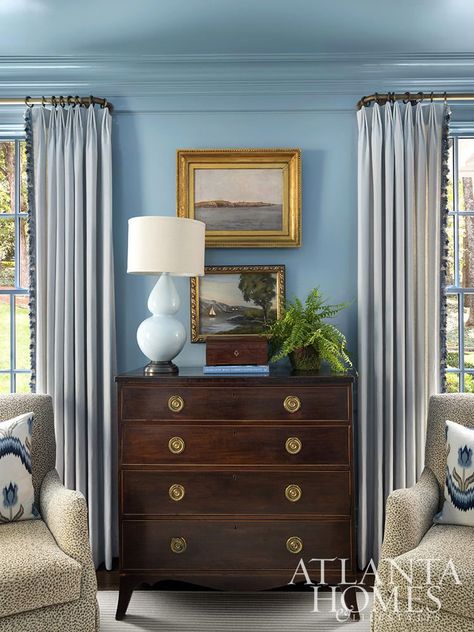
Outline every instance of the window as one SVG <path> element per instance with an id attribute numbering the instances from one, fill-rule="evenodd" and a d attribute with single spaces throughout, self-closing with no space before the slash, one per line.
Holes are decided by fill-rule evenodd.
<path id="1" fill-rule="evenodd" d="M 30 333 L 28 303 L 28 254 L 27 209 L 26 148 L 24 141 L 16 139 L 0 139 L 0 393 L 19 392 L 28 392 L 30 388 Z"/>

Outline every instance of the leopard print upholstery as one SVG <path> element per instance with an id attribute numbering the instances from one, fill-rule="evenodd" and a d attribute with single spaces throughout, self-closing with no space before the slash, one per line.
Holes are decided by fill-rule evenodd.
<path id="1" fill-rule="evenodd" d="M 35 609 L 79 599 L 81 591 L 81 565 L 62 551 L 57 545 L 50 531 L 42 520 L 29 520 L 0 526 L 0 618 L 27 610 Z"/>
<path id="2" fill-rule="evenodd" d="M 0 605 L 0 632 L 97 632 L 99 628 L 99 612 L 96 598 L 97 586 L 88 535 L 88 518 L 86 502 L 81 493 L 64 488 L 55 469 L 55 448 L 54 425 L 51 398 L 45 395 L 0 395 L 0 419 L 7 419 L 32 410 L 36 417 L 33 426 L 32 453 L 33 482 L 42 520 L 28 521 L 0 526 Z M 6 557 L 2 559 L 2 553 L 7 551 L 6 543 L 10 540 L 14 541 L 13 532 L 17 528 L 16 544 L 10 541 L 10 550 L 22 560 L 21 571 Z M 15 596 L 6 587 L 11 582 L 15 587 Z M 20 550 L 20 539 L 23 544 L 24 551 Z M 47 560 L 40 556 L 51 556 Z"/>
<path id="3" fill-rule="evenodd" d="M 433 396 L 430 400 L 428 418 L 425 461 L 426 466 L 417 484 L 409 489 L 397 490 L 388 497 L 384 538 L 378 571 L 379 577 L 376 586 L 383 598 L 387 597 L 388 566 L 387 558 L 392 558 L 405 571 L 410 570 L 410 561 L 439 558 L 440 567 L 451 558 L 462 582 L 460 586 L 448 580 L 442 582 L 442 591 L 438 594 L 442 605 L 438 613 L 411 614 L 407 612 L 408 605 L 406 585 L 399 574 L 397 582 L 401 596 L 398 614 L 389 607 L 386 611 L 375 598 L 371 624 L 371 632 L 445 632 L 449 630 L 461 630 L 465 632 L 474 632 L 474 530 L 470 527 L 451 525 L 433 525 L 434 516 L 441 506 L 443 497 L 445 468 L 445 421 L 448 419 L 469 427 L 474 427 L 474 394 L 444 394 Z M 415 563 L 413 569 L 414 585 L 422 580 Z M 425 598 L 413 596 L 415 608 L 417 602 L 423 604 Z M 433 575 L 433 584 L 438 582 L 435 564 Z"/>

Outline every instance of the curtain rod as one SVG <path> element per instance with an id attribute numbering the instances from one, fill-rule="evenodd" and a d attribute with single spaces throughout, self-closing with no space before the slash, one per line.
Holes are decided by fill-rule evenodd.
<path id="1" fill-rule="evenodd" d="M 375 102 L 381 105 L 383 105 L 388 102 L 402 101 L 414 104 L 419 101 L 427 100 L 432 101 L 452 100 L 459 101 L 467 101 L 474 100 L 474 93 L 433 93 L 435 92 L 426 93 L 421 92 L 413 93 L 408 92 L 402 93 L 389 92 L 387 93 L 377 93 L 363 97 L 357 102 L 357 108 L 360 109 L 365 106 L 369 106 Z"/>
<path id="2" fill-rule="evenodd" d="M 86 97 L 70 96 L 32 97 L 28 96 L 23 98 L 6 97 L 0 98 L 0 105 L 20 105 L 22 104 L 32 108 L 35 105 L 51 105 L 55 106 L 77 105 L 87 107 L 91 105 L 98 105 L 103 108 L 113 109 L 113 105 L 104 98 L 96 97 L 91 95 Z"/>

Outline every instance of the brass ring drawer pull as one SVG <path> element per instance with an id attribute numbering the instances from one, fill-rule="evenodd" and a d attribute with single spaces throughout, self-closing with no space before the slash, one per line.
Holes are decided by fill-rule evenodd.
<path id="1" fill-rule="evenodd" d="M 301 552 L 303 548 L 303 544 L 302 539 L 296 536 L 293 536 L 289 538 L 288 539 L 286 543 L 286 547 L 289 552 L 293 554 L 297 554 Z"/>
<path id="2" fill-rule="evenodd" d="M 285 492 L 285 496 L 289 502 L 296 502 L 300 500 L 302 496 L 302 491 L 301 487 L 296 484 L 291 484 L 286 487 Z"/>
<path id="3" fill-rule="evenodd" d="M 296 437 L 289 437 L 286 441 L 285 445 L 286 451 L 290 454 L 295 454 L 299 453 L 302 448 L 302 443 L 300 439 Z"/>
<path id="4" fill-rule="evenodd" d="M 169 491 L 169 496 L 172 500 L 177 502 L 182 500 L 184 498 L 185 494 L 185 489 L 183 485 L 179 484 L 174 484 L 170 486 Z"/>
<path id="5" fill-rule="evenodd" d="M 184 407 L 184 400 L 181 396 L 177 395 L 173 395 L 169 398 L 168 403 L 168 407 L 170 411 L 177 413 L 181 411 Z"/>
<path id="6" fill-rule="evenodd" d="M 184 440 L 180 437 L 173 437 L 169 440 L 168 445 L 168 447 L 171 453 L 175 454 L 179 454 L 183 452 L 185 448 L 185 444 Z"/>
<path id="7" fill-rule="evenodd" d="M 180 554 L 186 551 L 187 547 L 187 543 L 184 537 L 172 537 L 170 543 L 170 547 L 172 552 L 178 554 Z"/>
<path id="8" fill-rule="evenodd" d="M 283 405 L 286 411 L 290 413 L 294 413 L 298 411 L 301 407 L 301 400 L 296 396 L 287 396 L 284 401 Z"/>

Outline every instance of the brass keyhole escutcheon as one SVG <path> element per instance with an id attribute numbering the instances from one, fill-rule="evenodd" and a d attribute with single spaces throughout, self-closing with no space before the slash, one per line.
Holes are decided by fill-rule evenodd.
<path id="1" fill-rule="evenodd" d="M 181 396 L 177 395 L 174 395 L 169 398 L 168 403 L 168 407 L 170 411 L 177 413 L 181 411 L 184 407 L 184 400 Z"/>
<path id="2" fill-rule="evenodd" d="M 289 437 L 286 441 L 285 445 L 286 451 L 290 454 L 295 454 L 299 453 L 302 448 L 302 444 L 301 440 L 297 437 Z"/>
<path id="3" fill-rule="evenodd" d="M 185 494 L 185 487 L 180 484 L 174 484 L 170 486 L 169 491 L 169 496 L 172 500 L 177 502 L 182 500 L 184 498 Z"/>
<path id="4" fill-rule="evenodd" d="M 289 538 L 288 539 L 286 543 L 286 547 L 289 552 L 293 554 L 297 554 L 301 552 L 303 548 L 303 544 L 302 539 L 296 536 L 293 536 Z"/>
<path id="5" fill-rule="evenodd" d="M 291 484 L 286 487 L 285 492 L 285 496 L 289 502 L 296 502 L 300 500 L 302 495 L 302 492 L 301 487 L 295 484 Z"/>
<path id="6" fill-rule="evenodd" d="M 294 413 L 298 411 L 301 407 L 301 400 L 296 396 L 291 396 L 291 395 L 286 397 L 283 403 L 285 410 L 290 413 Z"/>
<path id="7" fill-rule="evenodd" d="M 172 537 L 170 543 L 170 547 L 172 552 L 178 554 L 180 554 L 186 551 L 187 547 L 187 543 L 184 537 Z"/>
<path id="8" fill-rule="evenodd" d="M 234 350 L 233 354 L 236 358 L 237 357 L 241 354 L 240 353 L 237 349 L 235 350 Z"/>
<path id="9" fill-rule="evenodd" d="M 168 447 L 171 453 L 175 454 L 179 454 L 183 452 L 185 448 L 185 444 L 184 440 L 180 437 L 173 437 L 169 440 Z"/>

